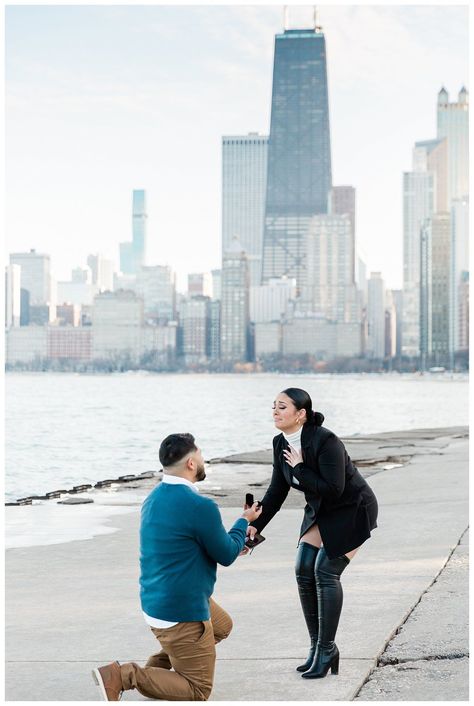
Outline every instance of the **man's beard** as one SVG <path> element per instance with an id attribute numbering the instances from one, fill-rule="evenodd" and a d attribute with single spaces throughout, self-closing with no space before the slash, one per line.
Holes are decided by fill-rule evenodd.
<path id="1" fill-rule="evenodd" d="M 205 479 L 206 477 L 205 467 L 204 464 L 203 464 L 196 469 L 196 482 L 199 482 Z"/>

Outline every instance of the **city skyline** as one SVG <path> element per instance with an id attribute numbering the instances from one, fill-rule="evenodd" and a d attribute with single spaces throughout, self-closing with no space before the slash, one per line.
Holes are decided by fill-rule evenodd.
<path id="1" fill-rule="evenodd" d="M 7 7 L 7 250 L 49 252 L 56 279 L 66 279 L 73 268 L 85 262 L 88 253 L 99 251 L 118 265 L 118 242 L 130 240 L 130 192 L 144 187 L 148 198 L 148 264 L 169 265 L 177 272 L 180 290 L 189 271 L 208 271 L 220 265 L 221 251 L 220 195 L 221 139 L 225 134 L 268 133 L 274 35 L 283 29 L 283 7 L 123 7 Z M 357 189 L 357 245 L 366 257 L 367 271 L 381 271 L 388 287 L 402 286 L 402 172 L 410 168 L 411 146 L 416 140 L 436 137 L 434 98 L 443 85 L 452 99 L 467 81 L 467 10 L 462 7 L 446 6 L 322 7 L 320 17 L 327 41 L 333 174 L 334 184 L 350 184 Z M 119 56 L 124 40 L 131 51 Z M 409 69 L 418 66 L 420 79 Z"/>

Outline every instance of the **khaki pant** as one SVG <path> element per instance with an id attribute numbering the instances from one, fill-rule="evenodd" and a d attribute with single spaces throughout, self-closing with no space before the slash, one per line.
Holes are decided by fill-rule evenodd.
<path id="1" fill-rule="evenodd" d="M 215 644 L 226 638 L 232 630 L 232 619 L 211 597 L 210 602 L 210 620 L 198 622 L 184 622 L 167 629 L 150 628 L 162 646 L 161 651 L 151 656 L 143 668 L 132 662 L 121 665 L 122 685 L 124 690 L 136 688 L 142 695 L 153 699 L 173 701 L 204 701 L 208 699 L 212 690 L 216 657 Z"/>

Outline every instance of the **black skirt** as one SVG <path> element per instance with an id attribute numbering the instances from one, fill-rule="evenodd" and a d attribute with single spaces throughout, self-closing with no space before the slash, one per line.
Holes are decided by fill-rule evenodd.
<path id="1" fill-rule="evenodd" d="M 377 527 L 378 507 L 376 496 L 370 487 L 366 484 L 362 490 L 357 502 L 335 508 L 328 512 L 321 511 L 318 515 L 314 524 L 318 524 L 323 543 L 329 558 L 333 559 L 348 553 L 362 545 L 371 535 L 371 531 Z"/>

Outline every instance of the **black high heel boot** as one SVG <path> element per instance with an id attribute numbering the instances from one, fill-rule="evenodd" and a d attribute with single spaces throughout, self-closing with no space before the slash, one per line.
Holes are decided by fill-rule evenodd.
<path id="1" fill-rule="evenodd" d="M 315 577 L 315 562 L 320 548 L 304 542 L 300 542 L 298 549 L 296 560 L 295 571 L 301 605 L 308 630 L 310 638 L 310 648 L 307 660 L 296 668 L 298 672 L 304 672 L 312 665 L 316 651 L 317 640 L 318 636 L 318 608 Z"/>
<path id="2" fill-rule="evenodd" d="M 319 552 L 315 567 L 315 574 L 319 614 L 319 634 L 315 657 L 311 666 L 301 677 L 308 679 L 324 678 L 329 670 L 334 674 L 338 674 L 339 668 L 339 651 L 334 641 L 342 608 L 343 598 L 343 593 L 340 576 L 349 563 L 349 559 L 345 555 L 332 559 L 328 558 L 323 546 Z"/>

